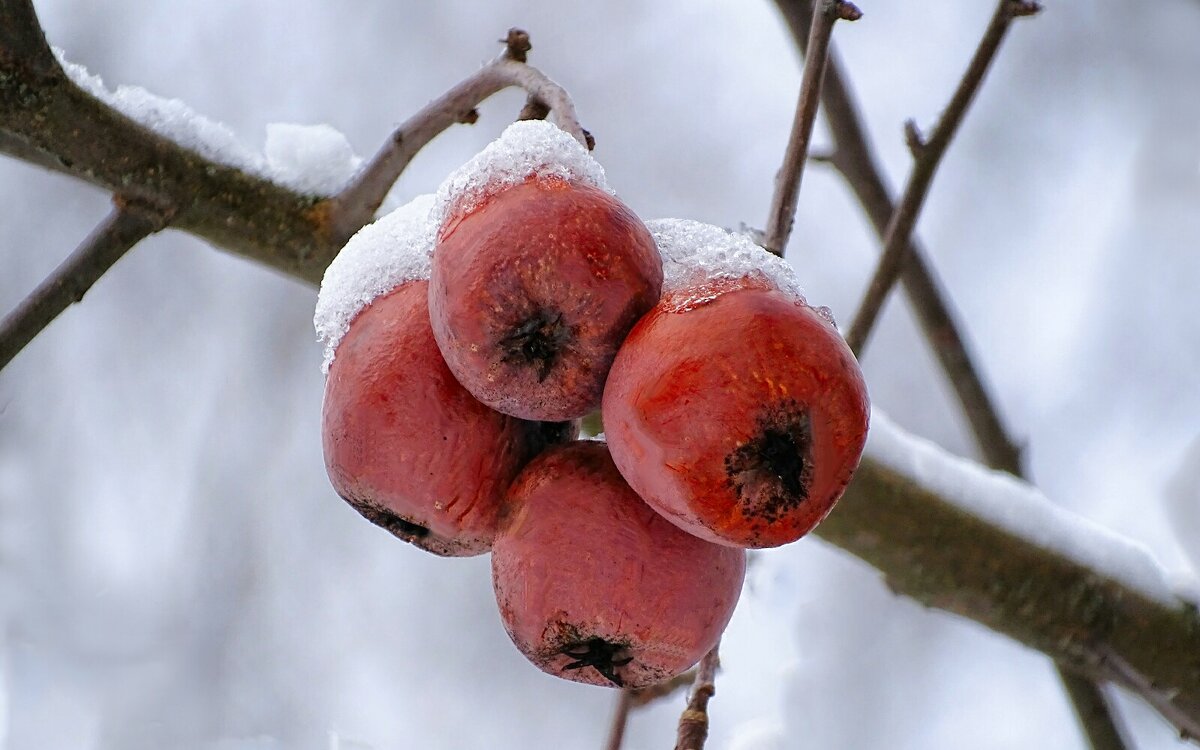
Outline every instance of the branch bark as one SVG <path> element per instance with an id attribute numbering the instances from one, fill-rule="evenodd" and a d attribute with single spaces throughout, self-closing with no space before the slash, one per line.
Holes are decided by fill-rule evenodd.
<path id="1" fill-rule="evenodd" d="M 913 478 L 866 457 L 835 511 L 816 530 L 817 535 L 843 548 L 882 571 L 890 588 L 927 605 L 969 618 L 1048 655 L 1065 666 L 1094 680 L 1111 681 L 1144 696 L 1153 705 L 1166 699 L 1172 712 L 1195 721 L 1200 718 L 1200 613 L 1193 602 L 1165 604 L 1109 578 L 1102 573 L 969 514 Z"/>
<path id="2" fill-rule="evenodd" d="M 129 250 L 141 240 L 165 226 L 169 213 L 154 208 L 119 202 L 111 213 L 73 253 L 14 310 L 0 321 L 0 371 L 4 368 L 30 341 L 71 304 L 80 301 L 93 284 Z"/>

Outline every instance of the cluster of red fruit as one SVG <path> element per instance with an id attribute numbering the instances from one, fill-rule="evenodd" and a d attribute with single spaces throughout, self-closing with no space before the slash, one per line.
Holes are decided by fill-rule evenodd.
<path id="1" fill-rule="evenodd" d="M 406 541 L 443 556 L 492 552 L 494 586 L 503 621 L 516 646 L 542 670 L 571 679 L 601 685 L 645 686 L 685 671 L 713 646 L 733 613 L 745 572 L 745 548 L 777 546 L 800 538 L 829 512 L 856 468 L 867 434 L 868 402 L 858 365 L 827 315 L 806 305 L 785 264 L 738 235 L 694 222 L 662 221 L 645 225 L 604 187 L 603 173 L 582 147 L 549 123 L 518 123 L 444 184 L 436 199 L 423 198 L 367 227 L 348 244 L 325 277 L 315 323 L 328 346 L 323 435 L 327 470 L 337 492 L 365 517 Z M 600 408 L 608 442 L 576 439 L 579 419 Z"/>

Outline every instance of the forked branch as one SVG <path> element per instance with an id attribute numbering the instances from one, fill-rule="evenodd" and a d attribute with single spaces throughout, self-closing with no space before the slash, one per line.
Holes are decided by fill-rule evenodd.
<path id="1" fill-rule="evenodd" d="M 169 211 L 138 204 L 119 201 L 111 213 L 73 253 L 14 310 L 0 321 L 0 371 L 4 368 L 30 341 L 71 304 L 80 301 L 93 284 L 131 248 L 143 239 L 167 225 Z"/>
<path id="2" fill-rule="evenodd" d="M 0 5 L 0 152 L 70 175 L 131 199 L 174 207 L 172 226 L 314 284 L 347 239 L 372 217 L 386 194 L 419 149 L 456 122 L 473 122 L 475 106 L 503 88 L 521 87 L 554 121 L 583 143 L 591 140 L 578 124 L 571 99 L 563 89 L 523 60 L 530 47 L 526 33 L 510 30 L 502 56 L 417 112 L 394 133 L 362 171 L 338 196 L 304 195 L 258 175 L 209 159 L 141 125 L 80 88 L 61 68 L 47 44 L 30 0 L 1 0 Z"/>
<path id="3" fill-rule="evenodd" d="M 914 164 L 902 196 L 886 230 L 882 255 L 864 298 L 846 336 L 847 341 L 856 355 L 861 353 L 888 293 L 902 271 L 911 234 L 924 203 L 936 171 L 952 139 L 961 124 L 995 57 L 1013 20 L 1040 11 L 1038 3 L 1016 0 L 1000 0 L 987 29 L 949 103 L 929 137 L 923 138 L 912 123 L 906 128 L 911 151 L 914 155 Z"/>
<path id="4" fill-rule="evenodd" d="M 571 98 L 563 89 L 538 70 L 526 64 L 526 54 L 531 48 L 528 34 L 518 29 L 511 29 L 505 41 L 505 51 L 497 58 L 429 104 L 402 124 L 348 186 L 331 201 L 331 215 L 335 234 L 346 237 L 371 220 L 392 186 L 417 153 L 439 134 L 456 123 L 474 123 L 478 116 L 475 107 L 484 100 L 505 88 L 520 87 L 530 95 L 527 111 L 537 106 L 542 117 L 549 116 L 552 121 L 584 145 L 590 147 L 590 137 L 579 124 Z"/>

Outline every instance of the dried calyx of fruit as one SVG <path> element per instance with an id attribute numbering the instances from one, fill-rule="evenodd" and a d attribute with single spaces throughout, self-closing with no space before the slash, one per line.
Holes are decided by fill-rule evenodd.
<path id="1" fill-rule="evenodd" d="M 638 218 L 607 189 L 603 171 L 582 145 L 553 125 L 542 121 L 516 122 L 496 141 L 446 180 L 439 191 L 437 207 L 438 241 L 432 269 L 429 306 L 434 335 L 451 371 L 478 400 L 502 412 L 527 419 L 562 420 L 579 418 L 598 407 L 611 361 L 630 328 L 658 300 L 662 279 L 661 260 L 650 235 Z"/>
<path id="2" fill-rule="evenodd" d="M 604 394 L 603 417 L 613 459 L 627 481 L 650 505 L 684 530 L 710 541 L 743 547 L 771 547 L 794 541 L 815 527 L 833 508 L 858 464 L 868 431 L 869 405 L 865 384 L 856 360 L 825 310 L 807 306 L 788 264 L 756 246 L 749 238 L 693 221 L 663 220 L 648 223 L 665 260 L 663 299 L 632 330 L 615 360 Z"/>
<path id="3" fill-rule="evenodd" d="M 327 472 L 336 491 L 366 518 L 404 540 L 438 555 L 474 555 L 490 550 L 503 493 L 516 473 L 547 444 L 574 438 L 574 425 L 528 422 L 497 413 L 476 401 L 461 387 L 445 366 L 429 325 L 427 307 L 428 274 L 433 243 L 432 196 L 424 196 L 366 227 L 353 237 L 326 271 L 313 321 L 325 346 L 326 383 L 322 419 L 323 443 Z"/>
<path id="4" fill-rule="evenodd" d="M 589 684 L 637 688 L 672 678 L 698 661 L 717 641 L 737 603 L 745 571 L 745 552 L 707 542 L 674 527 L 646 505 L 620 476 L 603 442 L 582 441 L 550 448 L 528 465 L 509 490 L 493 553 L 493 580 L 503 622 L 514 643 L 535 665 L 550 674 Z"/>

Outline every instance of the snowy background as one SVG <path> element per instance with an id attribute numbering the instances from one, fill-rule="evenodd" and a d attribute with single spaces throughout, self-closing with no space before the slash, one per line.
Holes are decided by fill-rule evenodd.
<path id="1" fill-rule="evenodd" d="M 0 747 L 243 750 L 601 747 L 614 695 L 541 675 L 510 646 L 494 611 L 487 559 L 435 560 L 371 527 L 331 492 L 320 457 L 321 350 L 310 326 L 315 290 L 171 231 L 141 244 L 0 375 Z M 1119 3 L 1082 0 L 1017 25 L 937 180 L 920 228 L 1038 483 L 1052 500 L 1144 543 L 1169 568 L 1200 566 L 1200 110 L 1200 2 Z M 40 0 L 37 5 L 51 42 L 110 84 L 139 84 L 227 124 L 248 149 L 261 150 L 269 122 L 329 123 L 368 156 L 396 123 L 497 52 L 495 41 L 513 24 L 532 32 L 532 61 L 571 90 L 612 185 L 639 214 L 762 226 L 800 80 L 797 56 L 770 2 L 671 0 L 437 2 L 262 0 L 246 3 Z M 815 539 L 760 556 L 724 645 L 710 748 L 762 749 L 1083 747 L 1047 660 L 978 627 L 892 596 L 868 566 Z M 899 127 L 908 116 L 927 126 L 943 106 L 992 9 L 991 0 L 931 5 L 877 2 L 835 34 L 894 186 L 902 183 L 908 162 Z M 107 195 L 63 177 L 0 159 L 0 309 L 9 310 L 108 212 Z M 837 177 L 816 168 L 807 175 L 789 255 L 813 300 L 849 320 L 874 261 L 877 245 Z M 898 297 L 863 360 L 875 403 L 906 428 L 967 456 L 972 448 L 946 388 Z M 488 103 L 478 126 L 456 128 L 423 152 L 398 183 L 399 198 L 426 192 L 500 131 L 523 101 L 513 92 Z M 627 749 L 670 747 L 682 695 L 633 715 Z M 1141 748 L 1176 748 L 1173 733 L 1138 703 L 1124 703 Z"/>

